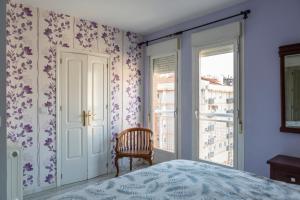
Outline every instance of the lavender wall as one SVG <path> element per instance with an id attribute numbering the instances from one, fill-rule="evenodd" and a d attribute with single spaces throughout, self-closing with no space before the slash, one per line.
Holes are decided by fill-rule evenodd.
<path id="1" fill-rule="evenodd" d="M 245 90 L 245 170 L 261 175 L 268 176 L 269 172 L 266 162 L 268 159 L 277 154 L 285 154 L 300 157 L 300 135 L 279 132 L 280 120 L 280 88 L 278 47 L 281 45 L 300 42 L 300 27 L 299 23 L 300 15 L 300 1 L 296 0 L 252 0 L 200 18 L 148 35 L 145 39 L 149 39 L 186 28 L 201 24 L 239 12 L 244 9 L 251 9 L 252 12 L 245 25 Z M 182 151 L 181 149 L 182 158 L 191 159 L 192 155 L 192 119 L 193 115 L 192 106 L 192 74 L 191 31 L 183 34 L 181 40 L 182 72 L 181 70 L 182 90 L 181 102 L 182 110 L 182 118 L 181 125 L 182 135 L 181 139 Z M 144 93 L 148 94 L 146 88 Z M 147 70 L 145 74 L 147 78 Z"/>

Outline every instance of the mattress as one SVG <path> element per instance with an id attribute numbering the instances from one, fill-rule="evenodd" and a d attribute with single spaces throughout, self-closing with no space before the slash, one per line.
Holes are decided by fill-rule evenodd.
<path id="1" fill-rule="evenodd" d="M 132 172 L 128 174 L 99 183 L 88 186 L 77 191 L 72 191 L 50 199 L 53 200 L 128 200 L 181 200 L 185 199 L 194 200 L 269 200 L 300 200 L 300 186 L 288 184 L 257 176 L 253 174 L 233 169 L 194 161 L 182 160 L 175 160 L 159 164 L 143 169 Z"/>

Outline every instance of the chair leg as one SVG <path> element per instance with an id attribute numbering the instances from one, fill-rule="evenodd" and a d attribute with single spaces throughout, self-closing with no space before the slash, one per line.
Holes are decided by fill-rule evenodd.
<path id="1" fill-rule="evenodd" d="M 132 157 L 130 157 L 130 171 L 132 171 Z"/>
<path id="2" fill-rule="evenodd" d="M 117 178 L 119 174 L 119 167 L 118 162 L 118 158 L 116 155 L 115 160 L 115 166 L 117 171 L 116 176 Z"/>
<path id="3" fill-rule="evenodd" d="M 152 166 L 153 162 L 152 164 L 152 159 L 150 157 L 148 160 L 150 166 Z"/>

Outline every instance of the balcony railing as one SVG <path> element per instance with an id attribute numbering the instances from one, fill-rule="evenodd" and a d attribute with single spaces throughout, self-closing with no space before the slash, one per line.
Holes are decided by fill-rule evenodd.
<path id="1" fill-rule="evenodd" d="M 154 144 L 155 148 L 161 149 L 166 151 L 173 152 L 175 151 L 174 143 L 175 143 L 174 137 L 175 133 L 175 125 L 174 114 L 174 110 L 162 110 L 158 109 L 154 111 Z"/>

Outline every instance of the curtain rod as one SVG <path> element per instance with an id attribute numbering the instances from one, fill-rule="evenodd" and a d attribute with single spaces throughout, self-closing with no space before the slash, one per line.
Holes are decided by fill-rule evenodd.
<path id="1" fill-rule="evenodd" d="M 248 10 L 241 11 L 240 13 L 223 18 L 210 22 L 209 22 L 205 24 L 190 28 L 180 31 L 170 34 L 163 36 L 150 40 L 145 41 L 138 44 L 140 46 L 146 44 L 146 46 L 148 46 L 150 42 L 156 41 L 161 39 L 174 37 L 180 35 L 185 32 L 196 29 L 207 26 L 213 24 L 223 21 L 240 16 L 243 16 L 243 19 L 247 19 L 249 14 L 251 13 L 251 10 L 248 9 Z"/>

